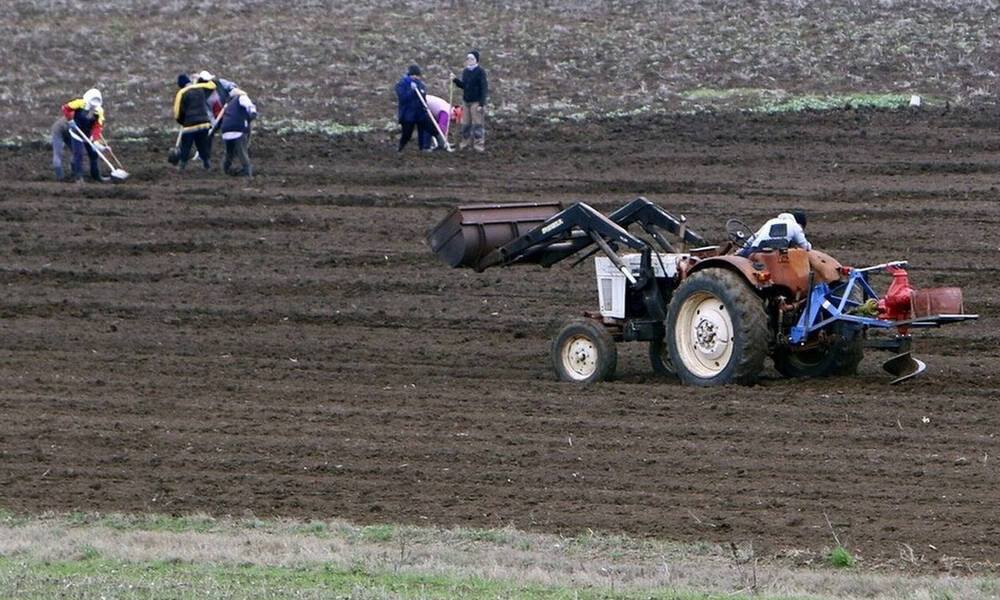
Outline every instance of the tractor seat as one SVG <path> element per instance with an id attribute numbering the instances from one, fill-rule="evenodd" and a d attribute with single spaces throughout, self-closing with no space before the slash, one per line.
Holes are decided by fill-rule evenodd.
<path id="1" fill-rule="evenodd" d="M 789 241 L 785 238 L 771 238 L 760 242 L 758 249 L 761 250 L 785 250 L 789 248 Z"/>

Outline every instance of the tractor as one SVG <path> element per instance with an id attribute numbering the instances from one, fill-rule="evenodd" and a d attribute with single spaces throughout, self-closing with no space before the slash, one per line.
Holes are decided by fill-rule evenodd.
<path id="1" fill-rule="evenodd" d="M 974 319 L 979 315 L 964 313 L 961 288 L 950 287 L 915 290 L 910 286 L 904 260 L 860 268 L 846 266 L 821 250 L 792 247 L 783 239 L 754 243 L 753 233 L 744 223 L 730 218 L 725 227 L 728 239 L 713 245 L 676 216 L 641 196 L 606 216 L 583 202 L 565 208 L 558 202 L 465 205 L 453 209 L 425 238 L 432 251 L 451 266 L 482 271 L 490 267 L 532 264 L 548 267 L 573 256 L 573 267 L 594 255 L 598 308 L 566 321 L 554 338 L 550 354 L 559 379 L 584 384 L 613 378 L 617 360 L 616 342 L 647 342 L 652 370 L 695 386 L 756 383 L 769 356 L 778 372 L 787 378 L 854 374 L 866 348 L 886 350 L 895 354 L 882 365 L 897 384 L 923 372 L 926 364 L 912 357 L 912 330 Z M 870 273 L 889 272 L 893 282 L 881 297 L 869 282 Z M 889 338 L 868 335 L 869 330 L 895 330 Z"/>

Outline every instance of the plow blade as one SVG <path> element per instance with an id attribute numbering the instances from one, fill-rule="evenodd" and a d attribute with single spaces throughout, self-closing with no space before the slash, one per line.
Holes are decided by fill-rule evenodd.
<path id="1" fill-rule="evenodd" d="M 925 363 L 913 357 L 911 351 L 906 351 L 887 360 L 882 365 L 883 369 L 895 377 L 890 383 L 890 385 L 899 383 L 915 377 L 923 372 L 927 368 Z"/>

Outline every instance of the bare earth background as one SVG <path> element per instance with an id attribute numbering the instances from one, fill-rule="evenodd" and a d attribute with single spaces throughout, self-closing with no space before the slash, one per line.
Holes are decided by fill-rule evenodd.
<path id="1" fill-rule="evenodd" d="M 424 20 L 420 3 L 368 3 L 354 11 L 316 4 L 280 11 L 265 3 L 225 3 L 213 14 L 197 3 L 121 3 L 98 16 L 54 3 L 14 2 L 13 17 L 1 23 L 4 99 L 25 110 L 0 114 L 9 141 L 0 149 L 0 461 L 0 508 L 17 511 L 109 511 L 340 518 L 356 521 L 514 527 L 543 532 L 607 531 L 685 541 L 751 542 L 764 555 L 789 556 L 834 545 L 829 525 L 863 564 L 961 572 L 995 571 L 1000 527 L 997 421 L 998 255 L 997 152 L 990 29 L 995 12 L 976 2 L 957 13 L 943 4 L 882 3 L 876 8 L 787 3 L 601 4 L 523 3 L 490 12 L 468 39 L 457 35 L 470 10 L 459 2 Z M 555 381 L 546 352 L 558 322 L 596 304 L 591 267 L 523 268 L 482 273 L 450 270 L 429 253 L 422 236 L 453 206 L 461 202 L 585 201 L 607 212 L 640 194 L 690 218 L 691 227 L 716 240 L 729 216 L 755 223 L 790 205 L 808 210 L 812 242 L 850 265 L 909 258 L 914 285 L 959 285 L 980 321 L 921 334 L 916 353 L 930 365 L 924 378 L 890 389 L 874 355 L 864 360 L 858 377 L 789 381 L 770 371 L 760 386 L 700 390 L 653 377 L 642 346 L 623 346 L 619 380 L 583 389 Z M 474 43 L 481 48 L 496 91 L 487 155 L 393 154 L 389 87 L 410 59 L 443 73 Z M 176 71 L 209 68 L 246 85 L 264 110 L 253 144 L 260 175 L 252 183 L 211 173 L 175 173 L 164 160 L 173 138 L 167 110 Z M 124 184 L 75 186 L 50 181 L 48 147 L 40 141 L 60 104 L 96 82 L 104 88 L 111 126 L 139 138 L 116 147 L 133 176 Z M 664 111 L 694 107 L 684 92 L 698 87 L 837 92 L 846 90 L 917 91 L 913 74 L 929 74 L 918 91 L 939 100 L 922 110 L 843 109 L 776 115 L 719 111 L 598 118 L 652 101 Z M 333 137 L 317 133 L 333 123 L 375 124 L 371 132 Z M 901 44 L 934 49 L 907 63 Z M 549 116 L 577 112 L 593 118 L 550 122 Z M 746 51 L 705 50 L 726 43 Z M 186 26 L 193 14 L 205 32 Z"/>

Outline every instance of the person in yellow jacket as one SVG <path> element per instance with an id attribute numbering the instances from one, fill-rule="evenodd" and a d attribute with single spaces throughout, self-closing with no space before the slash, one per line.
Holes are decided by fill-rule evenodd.
<path id="1" fill-rule="evenodd" d="M 98 149 L 103 150 L 101 134 L 104 123 L 104 112 L 101 92 L 96 89 L 90 89 L 81 98 L 73 99 L 61 106 L 62 117 L 57 119 L 51 128 L 51 139 L 53 154 L 52 165 L 56 180 L 62 180 L 64 176 L 62 157 L 64 147 L 69 147 L 72 155 L 71 164 L 73 179 L 79 183 L 83 183 L 83 153 L 87 153 L 90 164 L 90 176 L 95 181 L 108 181 L 99 173 L 99 159 L 94 148 L 83 140 L 88 137 Z M 76 135 L 70 135 L 71 128 Z"/>
<path id="2" fill-rule="evenodd" d="M 173 105 L 174 117 L 182 128 L 178 169 L 184 169 L 189 158 L 192 146 L 195 146 L 206 170 L 210 170 L 211 144 L 210 131 L 212 127 L 212 118 L 207 107 L 207 97 L 216 90 L 216 84 L 212 81 L 193 83 L 188 75 L 180 74 L 177 80 L 178 88 Z"/>

